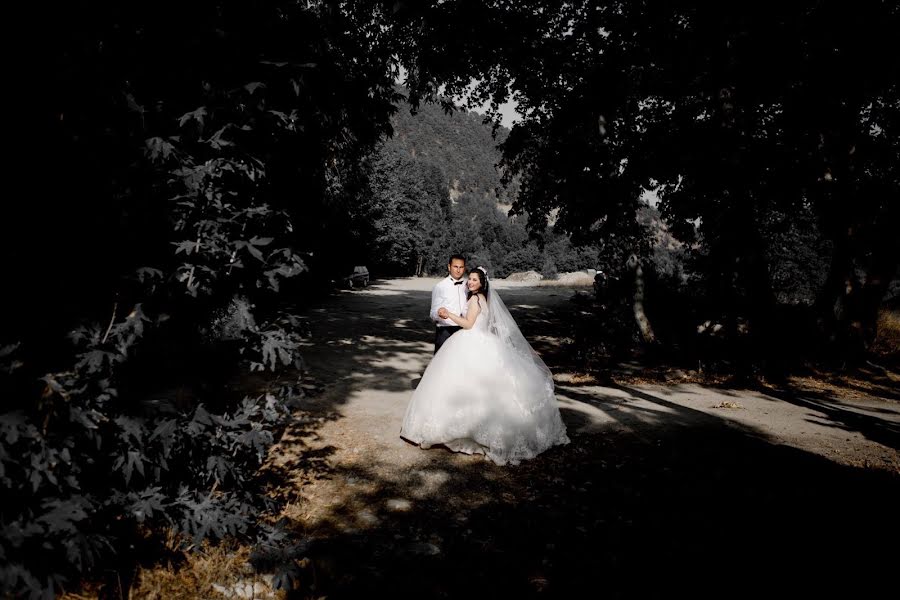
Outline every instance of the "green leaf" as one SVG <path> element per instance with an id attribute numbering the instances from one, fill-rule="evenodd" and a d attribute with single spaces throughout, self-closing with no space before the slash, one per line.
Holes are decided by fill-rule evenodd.
<path id="1" fill-rule="evenodd" d="M 135 100 L 133 94 L 127 93 L 129 94 L 125 94 L 126 102 L 130 111 L 136 112 L 142 115 L 146 112 L 143 106 L 138 104 Z"/>
<path id="2" fill-rule="evenodd" d="M 232 465 L 225 457 L 218 455 L 213 455 L 208 457 L 206 466 L 206 470 L 214 475 L 215 479 L 221 482 L 225 482 L 227 479 L 229 474 L 232 470 Z"/>
<path id="3" fill-rule="evenodd" d="M 0 435 L 5 443 L 13 446 L 19 439 L 21 431 L 25 429 L 28 422 L 27 418 L 23 412 L 19 411 L 5 413 L 0 416 Z"/>
<path id="4" fill-rule="evenodd" d="M 176 246 L 175 254 L 183 252 L 189 255 L 195 250 L 197 246 L 197 242 L 193 240 L 186 240 L 179 242 L 171 242 L 171 244 Z"/>
<path id="5" fill-rule="evenodd" d="M 264 262 L 264 257 L 261 251 L 252 245 L 247 243 L 246 248 L 250 254 L 259 260 Z"/>
<path id="6" fill-rule="evenodd" d="M 74 422 L 82 424 L 86 428 L 90 430 L 98 429 L 98 425 L 103 419 L 102 415 L 93 410 L 86 411 L 74 406 L 70 407 L 70 419 Z"/>
<path id="7" fill-rule="evenodd" d="M 169 158 L 174 153 L 174 145 L 168 141 L 158 136 L 149 138 L 145 142 L 145 154 L 152 162 L 160 162 Z"/>
<path id="8" fill-rule="evenodd" d="M 129 510 L 135 517 L 138 522 L 142 522 L 147 518 L 152 518 L 155 512 L 164 513 L 165 509 L 164 498 L 165 498 L 158 487 L 154 487 L 147 490 L 142 493 L 140 498 L 130 506 Z"/>
<path id="9" fill-rule="evenodd" d="M 245 85 L 244 88 L 251 94 L 255 93 L 257 89 L 266 87 L 264 83 L 260 82 L 252 82 Z"/>
<path id="10" fill-rule="evenodd" d="M 124 475 L 126 486 L 130 481 L 131 477 L 135 468 L 137 468 L 138 472 L 142 475 L 144 474 L 144 467 L 141 453 L 136 451 L 128 451 L 124 460 L 120 457 L 116 464 L 119 466 L 124 466 Z"/>
<path id="11" fill-rule="evenodd" d="M 158 437 L 166 439 L 170 438 L 174 433 L 178 424 L 175 419 L 165 419 L 156 426 L 149 439 L 151 441 Z"/>
<path id="12" fill-rule="evenodd" d="M 85 511 L 87 503 L 77 497 L 69 500 L 63 500 L 55 499 L 44 503 L 43 507 L 50 510 L 36 518 L 36 522 L 46 526 L 49 534 L 64 532 L 74 533 L 78 529 L 75 524 L 89 517 Z"/>
<path id="13" fill-rule="evenodd" d="M 114 422 L 121 428 L 123 441 L 127 443 L 130 439 L 139 446 L 142 444 L 143 433 L 145 430 L 143 422 L 137 419 L 123 415 L 116 418 Z"/>
<path id="14" fill-rule="evenodd" d="M 101 371 L 107 362 L 111 364 L 113 360 L 112 353 L 98 349 L 94 349 L 79 355 L 79 360 L 76 364 L 76 368 L 81 369 L 86 368 L 88 373 L 95 373 Z"/>
<path id="15" fill-rule="evenodd" d="M 183 114 L 179 119 L 179 126 L 184 126 L 188 122 L 192 120 L 196 120 L 202 127 L 207 113 L 205 106 L 201 106 L 193 111 Z"/>
<path id="16" fill-rule="evenodd" d="M 162 271 L 158 269 L 150 267 L 142 267 L 136 270 L 136 274 L 140 282 L 143 283 L 148 279 L 161 279 L 165 276 Z"/>
<path id="17" fill-rule="evenodd" d="M 235 143 L 222 137 L 230 126 L 231 126 L 230 124 L 221 128 L 212 135 L 207 141 L 213 148 L 220 149 L 229 146 L 233 146 Z M 233 170 L 233 167 L 229 163 L 224 163 L 219 166 L 220 169 L 227 170 Z"/>
<path id="18" fill-rule="evenodd" d="M 196 407 L 192 422 L 199 423 L 205 425 L 212 425 L 213 422 L 212 417 L 202 404 L 201 404 Z"/>
<path id="19" fill-rule="evenodd" d="M 32 485 L 32 491 L 35 492 L 37 491 L 42 481 L 41 473 L 37 470 L 32 470 L 29 476 L 29 480 Z"/>

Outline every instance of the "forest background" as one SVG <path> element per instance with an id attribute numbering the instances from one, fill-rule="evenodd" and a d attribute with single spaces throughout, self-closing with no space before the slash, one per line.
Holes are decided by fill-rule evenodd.
<path id="1" fill-rule="evenodd" d="M 64 3 L 32 16 L 15 68 L 11 177 L 18 185 L 2 221 L 4 291 L 0 296 L 0 492 L 0 581 L 5 595 L 52 595 L 88 576 L 122 587 L 136 560 L 161 554 L 167 538 L 183 549 L 226 536 L 276 548 L 285 538 L 278 525 L 259 516 L 277 513 L 258 468 L 303 395 L 304 303 L 332 293 L 332 283 L 363 263 L 377 276 L 439 274 L 449 252 L 461 252 L 499 277 L 531 268 L 545 275 L 598 267 L 607 275 L 585 307 L 576 352 L 587 371 L 633 355 L 703 366 L 745 378 L 776 377 L 811 364 L 838 370 L 871 362 L 887 369 L 898 357 L 897 270 L 900 259 L 900 85 L 895 66 L 880 59 L 899 56 L 900 7 L 885 2 L 792 4 L 770 2 L 702 7 L 686 3 L 507 0 L 440 2 L 272 2 L 261 5 L 201 0 L 189 3 L 157 2 L 152 10 L 119 3 Z M 499 106 L 514 98 L 523 118 L 508 132 L 498 128 Z M 448 103 L 463 97 L 468 110 L 487 105 L 489 125 Z"/>

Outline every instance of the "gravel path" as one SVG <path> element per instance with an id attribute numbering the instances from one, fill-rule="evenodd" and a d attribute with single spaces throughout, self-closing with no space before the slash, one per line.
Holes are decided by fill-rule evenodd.
<path id="1" fill-rule="evenodd" d="M 427 318 L 432 278 L 378 281 L 365 290 L 343 292 L 309 313 L 313 336 L 305 353 L 311 373 L 324 384 L 321 392 L 308 400 L 273 455 L 273 464 L 288 476 L 292 501 L 286 514 L 310 543 L 318 589 L 332 597 L 352 597 L 375 586 L 402 595 L 410 585 L 425 597 L 488 596 L 493 590 L 527 595 L 580 594 L 603 572 L 610 598 L 661 592 L 663 583 L 637 575 L 646 560 L 661 560 L 672 577 L 700 561 L 720 559 L 724 551 L 745 571 L 766 555 L 767 573 L 800 578 L 804 568 L 819 568 L 848 552 L 846 589 L 856 594 L 879 577 L 848 577 L 858 571 L 896 558 L 879 554 L 863 563 L 853 547 L 896 539 L 900 452 L 900 402 L 864 395 L 842 400 L 822 394 L 713 389 L 693 384 L 603 386 L 554 368 L 561 411 L 573 442 L 517 467 L 497 467 L 481 458 L 413 447 L 397 436 L 412 390 L 432 357 L 432 330 Z M 555 351 L 570 338 L 578 317 L 573 287 L 495 282 L 526 336 L 553 368 Z M 701 585 L 696 580 L 682 589 L 713 595 L 712 579 Z M 764 576 L 745 589 L 763 589 Z M 807 503 L 801 517 L 794 514 L 799 503 Z M 590 541 L 591 552 L 577 548 Z"/>

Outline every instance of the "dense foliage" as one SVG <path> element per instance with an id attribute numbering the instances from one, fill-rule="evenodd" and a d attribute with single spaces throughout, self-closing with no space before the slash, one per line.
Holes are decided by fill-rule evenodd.
<path id="1" fill-rule="evenodd" d="M 108 2 L 56 4 L 34 21 L 39 28 L 16 62 L 31 76 L 15 81 L 27 138 L 14 144 L 19 195 L 5 206 L 2 236 L 6 284 L 0 308 L 0 496 L 0 578 L 4 595 L 52 596 L 68 583 L 104 572 L 124 588 L 140 549 L 173 530 L 184 543 L 231 534 L 255 540 L 270 535 L 257 519 L 266 506 L 256 472 L 286 417 L 300 371 L 296 350 L 304 327 L 284 306 L 325 288 L 327 281 L 362 260 L 394 274 L 439 273 L 449 248 L 502 276 L 514 270 L 562 271 L 602 265 L 616 282 L 603 299 L 618 321 L 639 303 L 692 335 L 698 322 L 721 322 L 731 336 L 749 335 L 755 358 L 788 351 L 784 339 L 810 336 L 780 310 L 787 302 L 813 305 L 816 329 L 842 357 L 859 357 L 875 336 L 876 316 L 900 261 L 897 231 L 900 184 L 900 78 L 889 58 L 899 55 L 900 8 L 888 2 L 790 4 L 774 2 L 721 4 L 524 0 L 277 2 L 257 4 L 204 0 L 139 6 Z M 446 115 L 419 102 L 465 96 L 475 105 L 515 98 L 524 119 L 509 132 L 497 129 L 502 155 L 472 114 Z M 404 95 L 394 86 L 403 65 L 410 104 L 419 114 L 396 113 Z M 660 196 L 661 220 L 640 201 L 650 188 Z M 269 374 L 253 386 L 234 382 L 251 370 Z"/>
<path id="2" fill-rule="evenodd" d="M 533 270 L 552 278 L 556 273 L 598 267 L 600 248 L 591 244 L 573 245 L 568 236 L 550 227 L 528 233 L 526 215 L 507 216 L 516 192 L 515 181 L 504 187 L 498 165 L 502 157 L 498 147 L 508 132 L 504 128 L 494 132 L 481 115 L 458 108 L 449 113 L 436 104 L 423 105 L 413 115 L 405 102 L 392 120 L 394 133 L 372 157 L 369 204 L 375 239 L 369 254 L 371 266 L 383 273 L 406 275 L 443 274 L 450 253 L 460 252 L 473 263 L 484 266 L 495 276 L 504 277 L 512 273 Z"/>
<path id="3" fill-rule="evenodd" d="M 358 227 L 352 207 L 360 182 L 360 162 L 387 132 L 396 100 L 390 58 L 365 10 L 358 14 L 323 3 L 276 2 L 262 7 L 234 3 L 199 2 L 142 6 L 72 3 L 43 15 L 44 73 L 31 108 L 37 113 L 27 148 L 35 150 L 18 176 L 42 182 L 5 218 L 4 253 L 8 267 L 0 336 L 0 389 L 5 401 L 0 418 L 0 529 L 0 579 L 4 594 L 50 596 L 86 577 L 106 576 L 109 595 L 126 594 L 133 565 L 170 532 L 185 545 L 230 535 L 251 541 L 274 534 L 258 521 L 268 502 L 256 473 L 286 418 L 299 372 L 296 349 L 304 328 L 296 316 L 281 312 L 273 296 L 312 267 L 325 271 L 358 249 L 333 233 Z M 254 385 L 235 375 L 252 370 L 271 374 Z"/>
<path id="4" fill-rule="evenodd" d="M 900 254 L 895 228 L 898 221 L 900 93 L 896 68 L 880 60 L 900 53 L 895 32 L 900 22 L 900 8 L 890 2 L 866 1 L 849 12 L 843 4 L 728 3 L 709 7 L 686 2 L 512 1 L 404 3 L 402 29 L 411 40 L 401 58 L 409 67 L 413 98 L 433 98 L 437 90 L 463 97 L 474 77 L 478 81 L 471 102 L 500 104 L 512 95 L 524 117 L 504 141 L 503 173 L 521 180 L 514 210 L 534 217 L 556 215 L 558 228 L 589 240 L 617 239 L 646 262 L 645 233 L 634 224 L 643 188 L 659 187 L 662 212 L 674 235 L 698 250 L 697 279 L 714 319 L 723 318 L 732 332 L 743 317 L 760 355 L 780 345 L 774 285 L 787 279 L 769 261 L 783 251 L 785 224 L 806 241 L 804 253 L 827 250 L 825 277 L 801 278 L 801 287 L 813 282 L 822 330 L 842 353 L 860 350 L 873 340 L 876 312 L 896 271 Z"/>

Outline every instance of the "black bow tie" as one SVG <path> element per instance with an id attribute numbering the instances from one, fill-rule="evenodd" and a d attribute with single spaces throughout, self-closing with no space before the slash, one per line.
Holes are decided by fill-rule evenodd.
<path id="1" fill-rule="evenodd" d="M 460 285 L 464 282 L 462 281 L 456 281 L 455 280 L 454 285 Z"/>

